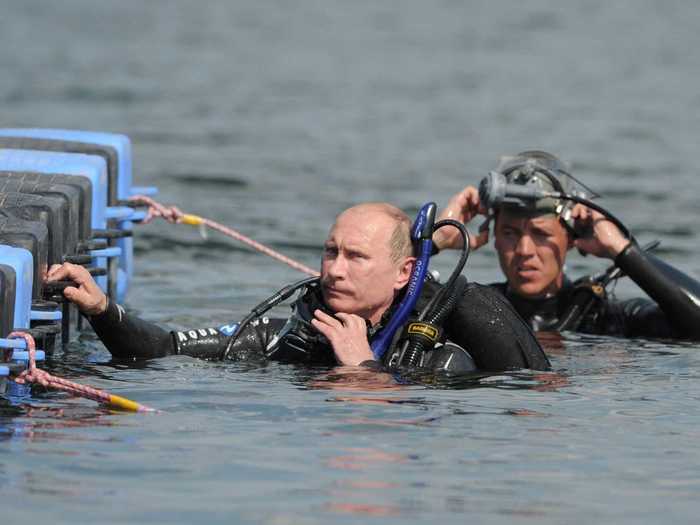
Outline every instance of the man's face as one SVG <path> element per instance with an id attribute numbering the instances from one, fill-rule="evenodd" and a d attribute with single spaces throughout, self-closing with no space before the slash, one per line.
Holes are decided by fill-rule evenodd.
<path id="1" fill-rule="evenodd" d="M 527 217 L 502 208 L 497 217 L 495 231 L 495 244 L 502 270 L 506 276 L 511 290 L 524 297 L 541 298 L 557 292 L 563 284 L 563 266 L 570 243 L 567 231 L 554 215 L 546 215 Z"/>
<path id="2" fill-rule="evenodd" d="M 405 285 L 410 275 L 410 265 L 406 266 L 403 261 L 392 262 L 389 242 L 395 223 L 386 215 L 376 211 L 361 211 L 350 209 L 340 215 L 330 232 L 324 246 L 321 270 L 321 279 L 323 296 L 327 305 L 336 312 L 356 314 L 376 324 L 383 313 L 392 303 L 396 292 Z"/>

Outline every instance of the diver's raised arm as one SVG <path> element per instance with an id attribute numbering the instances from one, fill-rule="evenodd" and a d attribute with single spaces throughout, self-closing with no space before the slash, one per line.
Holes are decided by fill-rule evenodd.
<path id="1" fill-rule="evenodd" d="M 696 280 L 665 262 L 654 255 L 643 250 L 635 243 L 630 243 L 615 259 L 616 265 L 620 268 L 641 288 L 654 300 L 665 316 L 668 323 L 672 328 L 675 336 L 700 340 L 700 283 Z"/>
<path id="2" fill-rule="evenodd" d="M 438 221 L 446 219 L 451 219 L 459 221 L 466 226 L 472 219 L 478 215 L 487 216 L 487 211 L 480 201 L 478 190 L 475 186 L 468 186 L 451 197 L 447 205 L 441 212 Z M 460 249 L 463 244 L 463 239 L 457 230 L 453 228 L 443 228 L 436 231 L 433 237 L 433 241 L 435 245 L 439 250 L 446 249 Z M 473 250 L 477 249 L 487 243 L 489 238 L 489 233 L 487 228 L 480 228 L 478 235 L 470 235 L 470 248 Z"/>
<path id="3" fill-rule="evenodd" d="M 615 224 L 599 212 L 581 204 L 576 204 L 571 213 L 571 217 L 574 221 L 574 231 L 579 232 L 586 232 L 587 235 L 578 236 L 573 240 L 574 245 L 584 253 L 606 258 L 613 260 L 630 244 L 631 240 L 626 237 Z"/>

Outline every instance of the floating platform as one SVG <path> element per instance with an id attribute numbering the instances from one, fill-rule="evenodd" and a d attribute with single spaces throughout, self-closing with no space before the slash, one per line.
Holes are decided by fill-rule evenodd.
<path id="1" fill-rule="evenodd" d="M 85 266 L 106 294 L 117 301 L 123 300 L 130 286 L 133 273 L 133 225 L 145 218 L 145 211 L 134 207 L 128 199 L 135 195 L 154 195 L 156 188 L 136 187 L 132 185 L 132 150 L 129 138 L 121 134 L 87 131 L 51 129 L 0 129 L 0 396 L 24 396 L 26 388 L 6 379 L 26 367 L 27 355 L 24 340 L 6 338 L 14 329 L 31 333 L 41 351 L 36 353 L 38 361 L 61 345 L 66 345 L 83 326 L 75 307 L 64 300 L 61 292 L 65 284 L 53 285 L 45 284 L 45 275 L 50 265 L 68 262 Z"/>

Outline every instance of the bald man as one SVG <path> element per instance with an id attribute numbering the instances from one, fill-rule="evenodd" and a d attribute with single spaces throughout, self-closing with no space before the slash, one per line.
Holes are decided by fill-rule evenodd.
<path id="1" fill-rule="evenodd" d="M 324 244 L 320 280 L 307 286 L 293 305 L 293 313 L 287 320 L 261 317 L 244 327 L 231 348 L 226 351 L 231 336 L 237 329 L 237 324 L 170 332 L 130 315 L 120 306 L 108 300 L 85 269 L 68 263 L 51 268 L 48 280 L 73 280 L 78 286 L 64 289 L 64 296 L 78 306 L 113 356 L 119 358 L 152 358 L 175 354 L 182 354 L 211 359 L 225 358 L 238 360 L 265 359 L 323 365 L 369 366 L 377 369 L 388 364 L 393 352 L 387 352 L 386 363 L 377 363 L 370 349 L 370 340 L 388 321 L 409 280 L 415 259 L 410 236 L 411 221 L 400 209 L 385 203 L 365 203 L 345 210 L 336 219 Z M 428 367 L 453 372 L 478 370 L 491 371 L 528 368 L 541 370 L 550 367 L 546 357 L 529 329 L 501 295 L 487 287 L 470 283 L 445 325 L 446 337 L 423 363 Z M 439 286 L 429 282 L 421 301 L 426 302 Z"/>

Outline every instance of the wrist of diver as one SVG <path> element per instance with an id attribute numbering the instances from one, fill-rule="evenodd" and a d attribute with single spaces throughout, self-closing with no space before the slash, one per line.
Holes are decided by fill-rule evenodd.
<path id="1" fill-rule="evenodd" d="M 638 253 L 642 253 L 638 248 L 637 244 L 634 240 L 630 240 L 623 250 L 613 259 L 616 265 L 624 270 L 626 261 L 630 256 L 633 257 Z"/>
<path id="2" fill-rule="evenodd" d="M 96 306 L 83 309 L 79 311 L 84 315 L 90 317 L 98 317 L 103 315 L 107 312 L 109 305 L 109 301 L 108 297 L 103 293 L 100 300 Z"/>
<path id="3" fill-rule="evenodd" d="M 615 260 L 621 253 L 623 253 L 632 243 L 631 239 L 623 238 L 616 241 L 608 247 L 608 255 L 611 260 Z"/>

